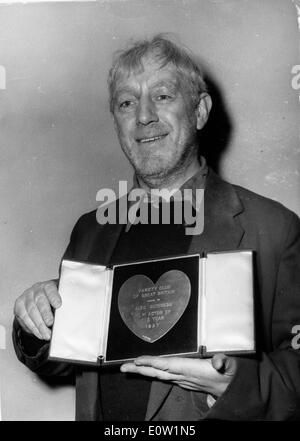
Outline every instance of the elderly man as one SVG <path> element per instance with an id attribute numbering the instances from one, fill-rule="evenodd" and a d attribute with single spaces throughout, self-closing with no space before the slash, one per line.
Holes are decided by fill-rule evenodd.
<path id="1" fill-rule="evenodd" d="M 82 216 L 75 226 L 64 258 L 105 265 L 110 263 L 213 250 L 252 249 L 256 251 L 256 290 L 257 352 L 254 357 L 230 357 L 219 353 L 211 359 L 166 358 L 142 356 L 118 369 L 77 367 L 66 363 L 49 362 L 47 358 L 54 309 L 62 305 L 55 281 L 38 283 L 23 293 L 15 302 L 14 343 L 18 358 L 39 375 L 76 375 L 76 419 L 81 420 L 187 420 L 215 419 L 234 420 L 280 420 L 300 418 L 300 354 L 292 345 L 292 328 L 300 322 L 300 225 L 297 216 L 279 204 L 223 181 L 208 168 L 197 143 L 197 132 L 203 128 L 208 118 L 212 103 L 199 67 L 191 54 L 162 36 L 156 36 L 150 40 L 138 42 L 118 54 L 109 75 L 110 106 L 121 147 L 135 171 L 135 185 L 148 192 L 152 189 L 204 189 L 205 199 L 204 231 L 198 235 L 187 235 L 184 224 L 162 224 L 98 225 L 95 212 Z"/>

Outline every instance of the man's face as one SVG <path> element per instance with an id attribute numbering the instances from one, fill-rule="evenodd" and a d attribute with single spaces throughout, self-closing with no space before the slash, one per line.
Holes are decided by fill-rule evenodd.
<path id="1" fill-rule="evenodd" d="M 174 65 L 169 64 L 161 68 L 158 62 L 151 57 L 147 57 L 143 60 L 143 68 L 141 72 L 123 76 L 116 82 L 113 111 L 115 123 L 121 147 L 138 174 L 142 177 L 162 178 L 169 175 L 183 167 L 196 157 L 195 135 L 197 128 L 197 110 L 192 102 L 189 89 L 183 80 L 179 76 Z"/>

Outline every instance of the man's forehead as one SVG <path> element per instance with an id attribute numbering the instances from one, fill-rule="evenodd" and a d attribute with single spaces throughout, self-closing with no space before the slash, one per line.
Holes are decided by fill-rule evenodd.
<path id="1" fill-rule="evenodd" d="M 174 85 L 178 84 L 179 78 L 179 74 L 178 70 L 174 64 L 170 62 L 166 64 L 164 64 L 160 61 L 148 57 L 142 59 L 140 65 L 136 67 L 120 71 L 117 76 L 116 83 L 116 90 L 118 90 L 129 87 L 135 83 L 141 81 L 148 81 L 152 85 L 162 85 L 167 84 Z"/>

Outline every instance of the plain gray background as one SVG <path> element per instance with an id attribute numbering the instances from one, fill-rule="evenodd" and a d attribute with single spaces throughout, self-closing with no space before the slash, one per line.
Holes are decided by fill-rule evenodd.
<path id="1" fill-rule="evenodd" d="M 290 0 L 114 0 L 85 3 L 61 3 L 0 6 L 0 64 L 5 67 L 7 75 L 6 90 L 0 90 L 0 198 L 1 202 L 0 223 L 1 256 L 0 301 L 0 325 L 6 329 L 6 350 L 0 348 L 0 388 L 3 420 L 58 420 L 74 418 L 74 389 L 69 386 L 52 387 L 43 383 L 16 360 L 10 338 L 13 301 L 24 289 L 37 281 L 56 277 L 60 258 L 67 244 L 72 227 L 82 213 L 97 207 L 96 194 L 100 188 L 109 187 L 117 188 L 118 179 L 130 179 L 132 173 L 119 149 L 107 103 L 106 77 L 113 51 L 124 45 L 129 39 L 160 32 L 173 32 L 203 60 L 206 71 L 212 75 L 214 85 L 223 102 L 222 111 L 215 115 L 214 131 L 218 148 L 223 151 L 218 164 L 221 175 L 230 181 L 282 202 L 300 214 L 299 156 L 299 93 L 291 87 L 291 68 L 300 62 L 296 7 Z M 214 144 L 206 144 L 205 148 L 213 158 Z"/>

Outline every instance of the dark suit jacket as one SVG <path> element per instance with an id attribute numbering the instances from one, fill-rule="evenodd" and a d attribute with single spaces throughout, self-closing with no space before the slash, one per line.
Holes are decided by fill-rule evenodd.
<path id="1" fill-rule="evenodd" d="M 226 391 L 204 415 L 200 405 L 202 393 L 187 391 L 167 383 L 153 381 L 150 394 L 146 420 L 195 420 L 199 418 L 229 420 L 277 420 L 300 419 L 300 352 L 291 348 L 293 326 L 300 323 L 300 223 L 298 217 L 278 203 L 257 195 L 240 187 L 226 183 L 210 170 L 207 180 L 205 195 L 205 220 L 204 233 L 192 237 L 189 253 L 216 250 L 251 249 L 256 250 L 256 283 L 255 290 L 257 333 L 257 353 L 255 357 L 239 357 L 237 372 Z M 121 231 L 121 226 L 115 225 L 99 226 L 94 212 L 81 216 L 72 233 L 70 243 L 64 256 L 65 258 L 104 264 L 108 263 Z M 76 418 L 82 420 L 99 419 L 99 405 L 98 370 L 91 368 L 76 369 Z M 20 360 L 37 373 L 45 375 L 68 374 L 74 371 L 75 367 L 62 363 L 58 364 L 47 362 L 48 345 L 44 345 L 36 356 L 28 357 L 18 340 L 19 327 L 15 324 L 14 338 L 16 351 Z"/>

